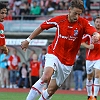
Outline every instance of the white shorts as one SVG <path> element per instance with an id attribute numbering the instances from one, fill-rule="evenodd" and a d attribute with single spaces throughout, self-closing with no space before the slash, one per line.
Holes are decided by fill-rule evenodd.
<path id="1" fill-rule="evenodd" d="M 51 54 L 46 54 L 45 59 L 46 57 L 45 67 L 52 67 L 54 70 L 54 72 L 51 78 L 52 79 L 56 79 L 57 86 L 59 86 L 60 87 L 63 83 L 65 80 L 69 75 L 73 67 L 74 66 L 67 66 L 61 63 L 60 61 L 55 55 Z"/>
<path id="2" fill-rule="evenodd" d="M 100 71 L 100 60 L 90 61 L 91 60 L 86 60 L 86 68 L 87 74 L 91 74 L 93 72 L 94 68 L 97 69 L 99 69 Z"/>

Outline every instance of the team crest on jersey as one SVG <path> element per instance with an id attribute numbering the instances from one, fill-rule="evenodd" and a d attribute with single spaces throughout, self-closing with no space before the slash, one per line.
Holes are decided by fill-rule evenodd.
<path id="1" fill-rule="evenodd" d="M 5 32 L 2 30 L 0 30 L 0 34 L 3 34 Z"/>
<path id="2" fill-rule="evenodd" d="M 76 28 L 74 31 L 74 36 L 77 36 L 78 34 L 78 30 Z"/>

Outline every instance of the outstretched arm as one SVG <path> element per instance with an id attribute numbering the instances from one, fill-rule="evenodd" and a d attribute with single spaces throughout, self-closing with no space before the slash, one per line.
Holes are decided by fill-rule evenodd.
<path id="1" fill-rule="evenodd" d="M 86 48 L 90 49 L 94 49 L 94 45 L 92 44 L 88 44 L 84 42 L 83 42 L 80 44 Z"/>
<path id="2" fill-rule="evenodd" d="M 30 41 L 38 35 L 43 31 L 41 27 L 38 27 L 37 29 L 33 31 L 29 37 L 24 41 L 21 42 L 21 46 L 22 50 L 26 51 L 26 50 L 28 47 Z"/>

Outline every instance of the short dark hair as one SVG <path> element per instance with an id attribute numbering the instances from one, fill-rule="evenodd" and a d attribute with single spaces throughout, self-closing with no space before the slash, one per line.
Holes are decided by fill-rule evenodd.
<path id="1" fill-rule="evenodd" d="M 100 16 L 99 15 L 94 18 L 94 23 L 96 19 L 100 19 Z"/>
<path id="2" fill-rule="evenodd" d="M 1 2 L 0 3 L 0 10 L 4 8 L 7 8 L 5 3 Z"/>
<path id="3" fill-rule="evenodd" d="M 82 0 L 71 0 L 70 5 L 70 7 L 74 8 L 75 7 L 81 9 L 83 12 L 84 10 L 84 5 Z"/>

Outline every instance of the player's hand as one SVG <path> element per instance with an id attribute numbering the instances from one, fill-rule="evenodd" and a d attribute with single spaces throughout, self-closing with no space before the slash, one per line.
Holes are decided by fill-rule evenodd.
<path id="1" fill-rule="evenodd" d="M 26 51 L 27 47 L 28 49 L 29 42 L 26 40 L 21 42 L 21 46 L 22 50 Z"/>
<path id="2" fill-rule="evenodd" d="M 3 45 L 1 48 L 5 54 L 8 54 L 8 49 L 6 45 Z"/>
<path id="3" fill-rule="evenodd" d="M 94 49 L 94 44 L 90 44 L 89 47 L 89 49 Z"/>

